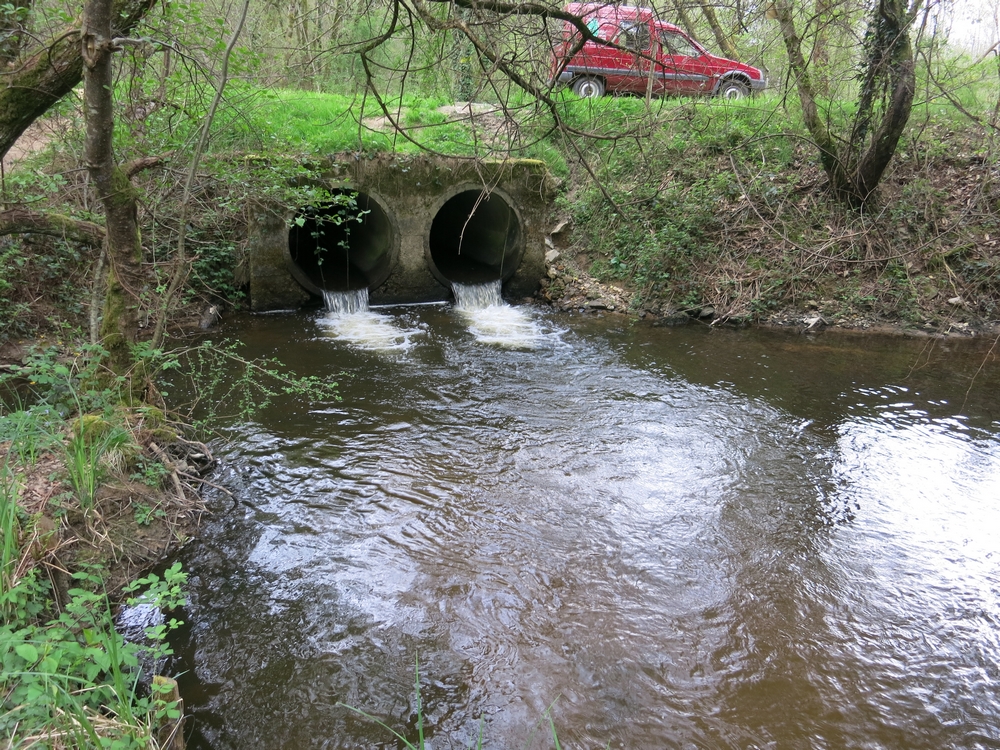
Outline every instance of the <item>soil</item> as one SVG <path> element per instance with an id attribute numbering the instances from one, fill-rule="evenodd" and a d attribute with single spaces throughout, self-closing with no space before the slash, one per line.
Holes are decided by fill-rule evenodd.
<path id="1" fill-rule="evenodd" d="M 128 458 L 111 450 L 102 457 L 100 466 L 106 475 L 96 490 L 92 503 L 83 504 L 71 485 L 66 454 L 58 448 L 39 454 L 34 463 L 21 461 L 10 455 L 11 443 L 0 443 L 0 466 L 10 465 L 20 489 L 19 498 L 23 511 L 21 548 L 27 550 L 17 570 L 18 576 L 39 565 L 51 579 L 57 604 L 66 600 L 72 573 L 82 569 L 100 570 L 109 594 L 114 600 L 124 585 L 165 560 L 196 533 L 204 508 L 198 491 L 202 475 L 215 463 L 205 446 L 176 434 L 172 428 L 148 427 L 137 421 L 129 429 L 141 452 Z M 165 470 L 154 473 L 146 484 L 136 466 L 162 465 Z"/>
<path id="2" fill-rule="evenodd" d="M 800 307 L 788 307 L 756 319 L 734 318 L 721 315 L 709 301 L 692 307 L 680 307 L 664 300 L 642 300 L 639 291 L 625 284 L 602 282 L 588 271 L 595 260 L 586 248 L 571 244 L 571 223 L 564 218 L 556 222 L 547 240 L 546 275 L 534 299 L 558 311 L 601 314 L 610 313 L 632 316 L 660 326 L 671 326 L 695 323 L 713 326 L 742 326 L 751 325 L 813 333 L 826 329 L 875 332 L 891 335 L 955 337 L 1000 336 L 1000 321 L 982 319 L 969 313 L 964 302 L 952 298 L 939 300 L 933 315 L 940 322 L 917 325 L 871 311 L 844 308 L 830 300 L 808 300 Z"/>

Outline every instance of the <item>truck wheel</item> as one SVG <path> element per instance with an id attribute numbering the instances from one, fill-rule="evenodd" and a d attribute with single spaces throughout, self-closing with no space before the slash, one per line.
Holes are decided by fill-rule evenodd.
<path id="1" fill-rule="evenodd" d="M 732 100 L 737 100 L 745 98 L 749 95 L 750 91 L 747 85 L 740 80 L 730 79 L 723 82 L 719 88 L 717 94 L 721 99 Z"/>
<path id="2" fill-rule="evenodd" d="M 573 85 L 573 92 L 581 98 L 599 98 L 604 95 L 605 89 L 602 79 L 592 77 L 581 77 L 576 80 Z"/>

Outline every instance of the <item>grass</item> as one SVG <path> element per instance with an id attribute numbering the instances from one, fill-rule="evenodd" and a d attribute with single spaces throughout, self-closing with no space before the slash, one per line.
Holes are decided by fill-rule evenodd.
<path id="1" fill-rule="evenodd" d="M 121 463 L 123 451 L 136 455 L 141 452 L 134 439 L 126 429 L 103 418 L 92 415 L 82 415 L 72 422 L 70 435 L 64 443 L 64 449 L 69 480 L 83 509 L 87 512 L 94 507 L 97 490 L 110 467 L 117 463 Z"/>
<path id="2" fill-rule="evenodd" d="M 298 154 L 324 155 L 348 151 L 417 153 L 422 150 L 419 145 L 457 155 L 472 153 L 473 140 L 469 126 L 459 122 L 450 122 L 438 108 L 451 103 L 439 98 L 410 95 L 384 102 L 392 118 L 407 132 L 408 138 L 394 130 L 377 100 L 371 96 L 338 94 L 282 89 L 244 93 L 245 104 L 238 113 L 231 110 L 219 125 L 220 134 L 214 139 L 216 149 L 248 149 L 268 152 L 289 149 Z"/>
<path id="3" fill-rule="evenodd" d="M 140 650 L 155 656 L 170 653 L 164 638 L 178 621 L 147 631 L 148 644 L 126 643 L 115 629 L 107 593 L 106 568 L 84 564 L 71 548 L 72 516 L 109 515 L 106 508 L 97 513 L 97 489 L 113 468 L 107 459 L 117 452 L 122 462 L 141 453 L 135 436 L 121 420 L 114 389 L 96 389 L 90 360 L 69 361 L 51 348 L 30 355 L 24 368 L 0 375 L 0 385 L 35 402 L 28 405 L 15 398 L 14 409 L 0 404 L 0 734 L 11 748 L 155 748 L 158 728 L 178 717 L 176 704 L 140 679 Z M 164 608 L 180 606 L 184 576 L 178 565 L 166 570 L 163 579 L 153 575 L 141 580 L 129 590 Z M 76 525 L 90 533 L 93 547 L 112 533 L 107 519 Z M 60 462 L 73 492 L 61 492 Z M 100 408 L 100 416 L 80 413 L 84 406 Z"/>

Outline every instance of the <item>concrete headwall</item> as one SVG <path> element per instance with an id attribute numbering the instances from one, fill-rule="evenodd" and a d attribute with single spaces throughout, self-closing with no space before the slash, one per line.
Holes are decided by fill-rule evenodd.
<path id="1" fill-rule="evenodd" d="M 251 222 L 248 250 L 251 308 L 258 311 L 298 307 L 324 291 L 342 291 L 367 285 L 372 304 L 442 301 L 451 297 L 450 281 L 471 283 L 502 279 L 505 294 L 514 298 L 533 294 L 544 274 L 546 219 L 556 184 L 542 162 L 531 160 L 492 162 L 422 156 L 381 155 L 370 157 L 349 154 L 331 158 L 321 170 L 323 184 L 339 195 L 355 197 L 363 217 L 334 227 L 315 207 L 302 207 L 296 212 L 260 210 Z"/>

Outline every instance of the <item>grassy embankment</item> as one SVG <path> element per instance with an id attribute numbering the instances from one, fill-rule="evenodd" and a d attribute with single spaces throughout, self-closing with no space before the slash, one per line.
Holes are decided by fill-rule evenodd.
<path id="1" fill-rule="evenodd" d="M 294 150 L 328 153 L 363 148 L 414 153 L 420 147 L 446 153 L 542 158 L 565 184 L 551 222 L 571 221 L 556 239 L 562 248 L 541 297 L 565 309 L 608 301 L 636 312 L 672 315 L 682 310 L 721 322 L 893 327 L 935 333 L 969 334 L 994 327 L 1000 317 L 1000 192 L 993 126 L 995 91 L 981 80 L 991 71 L 970 68 L 949 80 L 948 98 L 924 80 L 904 136 L 875 201 L 863 211 L 850 210 L 832 200 L 795 102 L 768 95 L 734 105 L 708 100 L 672 99 L 647 102 L 626 97 L 584 102 L 566 94 L 558 99 L 561 117 L 572 127 L 598 136 L 591 140 L 551 133 L 547 113 L 532 106 L 507 103 L 513 125 L 496 112 L 483 114 L 475 129 L 438 110 L 441 102 L 414 99 L 392 110 L 405 133 L 396 132 L 379 112 L 356 119 L 357 104 L 332 95 L 288 93 L 258 110 L 272 138 Z M 833 126 L 848 127 L 850 103 L 833 103 Z M 282 117 L 268 118 L 271 105 Z"/>
<path id="2" fill-rule="evenodd" d="M 173 618 L 151 623 L 144 644 L 127 643 L 114 627 L 109 598 L 121 595 L 169 610 L 183 604 L 184 573 L 174 564 L 161 579 L 155 574 L 128 584 L 138 572 L 146 569 L 196 524 L 200 502 L 167 452 L 180 436 L 154 407 L 124 408 L 116 383 L 99 382 L 91 351 L 82 351 L 69 359 L 53 348 L 30 355 L 25 365 L 0 373 L 0 604 L 0 735 L 11 747 L 144 748 L 165 745 L 181 714 L 172 683 L 141 674 L 139 664 L 156 664 L 170 655 L 164 636 L 178 624 Z"/>
<path id="3" fill-rule="evenodd" d="M 101 370 L 99 349 L 52 346 L 29 351 L 23 362 L 0 368 L 0 553 L 0 735 L 13 747 L 101 747 L 126 748 L 173 747 L 166 738 L 179 727 L 176 685 L 160 676 L 170 652 L 164 637 L 180 623 L 171 617 L 133 626 L 128 643 L 115 628 L 111 606 L 125 597 L 168 611 L 183 604 L 184 574 L 176 562 L 159 579 L 155 574 L 128 583 L 157 563 L 161 565 L 195 530 L 203 508 L 198 489 L 207 481 L 200 476 L 213 462 L 207 446 L 185 437 L 186 428 L 168 419 L 161 408 L 130 402 L 131 389 Z M 336 400 L 336 384 L 313 377 L 297 378 L 273 363 L 240 359 L 235 346 L 210 341 L 169 355 L 139 347 L 148 374 L 183 368 L 192 382 L 186 390 L 207 401 L 209 412 L 225 409 L 248 419 L 280 391 L 309 400 Z"/>
<path id="4" fill-rule="evenodd" d="M 261 198 L 301 204 L 322 197 L 317 191 L 288 188 L 289 175 L 310 175 L 308 164 L 331 153 L 387 151 L 540 158 L 565 182 L 551 224 L 570 218 L 570 227 L 556 238 L 564 250 L 542 296 L 560 306 L 577 307 L 596 294 L 638 312 L 711 311 L 717 321 L 780 322 L 811 316 L 848 326 L 887 323 L 934 332 L 970 332 L 1000 317 L 1000 225 L 994 130 L 968 117 L 991 118 L 995 95 L 972 68 L 950 82 L 951 101 L 922 83 L 910 122 L 876 200 L 865 212 L 851 211 L 832 201 L 794 100 L 768 94 L 737 105 L 702 99 L 643 100 L 629 97 L 582 101 L 566 93 L 557 97 L 560 114 L 571 127 L 596 135 L 593 140 L 554 132 L 545 109 L 511 98 L 504 111 L 477 112 L 474 128 L 443 100 L 410 95 L 387 107 L 402 131 L 396 130 L 374 99 L 305 92 L 241 90 L 219 117 L 191 221 L 190 240 L 198 252 L 186 301 L 238 306 L 243 298 L 241 268 L 246 215 Z M 6 248 L 0 286 L 13 291 L 0 306 L 8 333 L 16 334 L 83 320 L 88 302 L 77 295 L 94 252 L 66 245 L 47 253 L 42 243 L 26 252 Z M 8 179 L 9 200 L 54 206 L 70 215 L 89 216 L 79 175 L 79 150 L 68 137 L 54 150 L 37 158 L 29 175 Z M 170 256 L 172 209 L 178 198 L 177 172 L 153 171 L 136 178 L 145 198 L 144 238 L 153 275 L 162 275 Z M 122 136 L 122 153 L 140 155 L 181 150 L 195 125 L 174 123 L 173 112 L 163 109 L 144 120 L 141 136 Z M 850 104 L 832 106 L 834 120 L 848 121 Z M 592 288 L 591 277 L 621 289 Z"/>
<path id="5" fill-rule="evenodd" d="M 849 210 L 831 200 L 825 189 L 825 177 L 794 109 L 767 98 L 734 105 L 677 102 L 650 139 L 601 153 L 598 161 L 611 202 L 589 186 L 568 194 L 559 209 L 574 221 L 573 245 L 594 275 L 627 286 L 635 309 L 709 311 L 721 321 L 796 323 L 812 317 L 853 328 L 884 324 L 933 332 L 970 333 L 1000 319 L 1000 192 L 993 132 L 972 122 L 946 100 L 920 100 L 875 202 L 863 212 Z M 564 305 L 573 301 L 572 273 L 558 275 L 545 290 L 548 298 Z M 968 110 L 981 113 L 993 106 L 985 87 L 971 86 L 959 91 Z"/>

